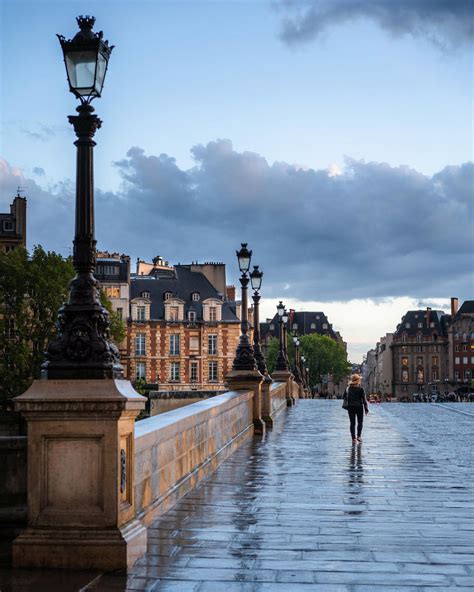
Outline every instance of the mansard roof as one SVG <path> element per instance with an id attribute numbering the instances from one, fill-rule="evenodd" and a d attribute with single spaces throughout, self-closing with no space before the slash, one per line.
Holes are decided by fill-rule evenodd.
<path id="1" fill-rule="evenodd" d="M 459 318 L 461 315 L 474 314 L 474 300 L 466 300 L 459 309 L 454 318 L 455 319 Z"/>
<path id="2" fill-rule="evenodd" d="M 290 311 L 289 324 L 289 330 L 293 331 L 292 326 L 297 323 L 297 328 L 294 332 L 300 335 L 315 333 L 322 335 L 327 335 L 336 340 L 337 336 L 328 320 L 324 312 L 310 312 L 304 311 L 302 312 Z M 264 337 L 269 334 L 276 337 L 278 336 L 278 316 L 276 313 L 270 323 L 266 322 L 260 324 L 260 328 L 261 336 Z M 274 325 L 274 330 L 270 329 L 270 325 Z M 325 323 L 328 328 L 322 328 Z"/>
<path id="3" fill-rule="evenodd" d="M 433 310 L 421 309 L 408 311 L 402 318 L 401 322 L 397 327 L 393 337 L 396 339 L 404 333 L 408 336 L 415 336 L 419 334 L 430 337 L 434 334 L 447 337 L 447 331 L 451 317 L 440 310 Z M 434 327 L 430 327 L 431 323 L 433 323 Z M 420 322 L 422 326 L 419 327 Z"/>
<path id="4" fill-rule="evenodd" d="M 131 280 L 130 295 L 131 299 L 139 297 L 143 291 L 149 292 L 151 301 L 150 318 L 155 320 L 164 319 L 164 294 L 169 293 L 174 297 L 178 298 L 185 302 L 185 313 L 191 310 L 196 312 L 198 318 L 202 318 L 202 301 L 211 298 L 216 299 L 222 302 L 222 320 L 228 322 L 239 322 L 235 312 L 235 302 L 223 301 L 221 296 L 210 282 L 202 273 L 190 270 L 189 266 L 176 265 L 172 274 L 161 274 L 146 276 L 132 276 Z M 197 292 L 200 296 L 200 300 L 192 301 L 192 294 Z"/>

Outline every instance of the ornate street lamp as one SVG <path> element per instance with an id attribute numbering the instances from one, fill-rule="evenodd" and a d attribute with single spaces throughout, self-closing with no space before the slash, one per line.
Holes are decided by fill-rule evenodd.
<path id="1" fill-rule="evenodd" d="M 94 113 L 91 101 L 101 95 L 108 63 L 113 46 L 104 41 L 102 32 L 96 33 L 92 31 L 95 21 L 95 17 L 81 16 L 76 19 L 80 30 L 71 41 L 58 35 L 63 52 L 70 91 L 82 102 L 77 108 L 78 115 L 67 117 L 77 136 L 75 143 L 77 150 L 75 231 L 73 255 L 73 264 L 76 274 L 69 287 L 69 299 L 58 312 L 58 337 L 48 344 L 47 360 L 43 366 L 49 379 L 94 379 L 119 378 L 123 376 L 123 369 L 120 362 L 118 349 L 110 340 L 108 311 L 99 303 L 99 283 L 94 277 L 96 262 L 96 244 L 94 226 L 93 148 L 96 144 L 93 139 L 95 133 L 101 126 L 102 122 Z"/>
<path id="2" fill-rule="evenodd" d="M 302 382 L 305 387 L 307 386 L 306 381 L 305 371 L 305 367 L 306 359 L 304 355 L 301 355 L 300 360 L 300 364 L 299 368 L 302 379 Z"/>
<path id="3" fill-rule="evenodd" d="M 288 369 L 290 370 L 290 364 L 288 356 L 288 349 L 287 345 L 288 337 L 288 328 L 289 314 L 287 310 L 285 308 L 282 319 L 283 321 L 283 341 L 284 353 Z"/>
<path id="4" fill-rule="evenodd" d="M 240 270 L 242 274 L 240 278 L 242 296 L 241 331 L 240 341 L 236 351 L 236 355 L 233 364 L 233 371 L 244 370 L 250 371 L 257 370 L 257 365 L 252 346 L 248 337 L 248 330 L 249 326 L 248 319 L 248 288 L 249 278 L 248 271 L 250 266 L 252 251 L 247 249 L 247 243 L 241 243 L 241 249 L 236 253 Z"/>
<path id="5" fill-rule="evenodd" d="M 253 292 L 254 312 L 254 321 L 253 344 L 253 350 L 259 372 L 264 376 L 268 377 L 268 371 L 265 359 L 262 353 L 260 343 L 260 327 L 259 312 L 260 292 L 263 276 L 263 272 L 259 270 L 259 266 L 254 266 L 253 270 L 250 274 L 251 287 L 255 291 Z"/>
<path id="6" fill-rule="evenodd" d="M 296 382 L 299 384 L 301 383 L 301 377 L 300 372 L 298 367 L 299 365 L 299 355 L 300 357 L 299 348 L 300 342 L 297 336 L 295 336 L 297 335 L 293 336 L 294 350 L 294 369 L 293 374 Z"/>
<path id="7" fill-rule="evenodd" d="M 279 350 L 278 355 L 275 366 L 275 371 L 283 371 L 288 372 L 289 370 L 287 360 L 285 355 L 284 342 L 284 328 L 285 308 L 281 300 L 277 306 L 278 319 L 279 325 Z"/>

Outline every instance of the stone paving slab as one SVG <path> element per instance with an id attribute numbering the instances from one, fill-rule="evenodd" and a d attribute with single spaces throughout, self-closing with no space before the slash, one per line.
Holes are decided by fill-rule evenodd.
<path id="1" fill-rule="evenodd" d="M 432 592 L 471 592 L 474 588 L 474 484 L 470 467 L 474 429 L 474 405 L 469 406 L 473 417 L 428 405 L 391 404 L 371 407 L 361 446 L 352 446 L 346 413 L 340 408 L 340 401 L 302 401 L 288 412 L 265 439 L 255 438 L 241 447 L 224 464 L 149 529 L 148 552 L 128 574 L 64 573 L 62 581 L 56 572 L 40 574 L 26 570 L 0 571 L 0 592 L 54 591 L 107 592 Z M 462 451 L 469 441 L 470 452 Z"/>

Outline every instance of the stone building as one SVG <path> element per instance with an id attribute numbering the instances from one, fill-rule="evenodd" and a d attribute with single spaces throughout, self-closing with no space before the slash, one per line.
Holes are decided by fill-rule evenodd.
<path id="1" fill-rule="evenodd" d="M 0 213 L 0 251 L 7 252 L 14 249 L 19 246 L 26 247 L 27 225 L 27 201 L 25 197 L 20 196 L 18 192 L 10 206 L 10 213 Z"/>
<path id="2" fill-rule="evenodd" d="M 388 332 L 385 336 L 381 337 L 375 348 L 375 365 L 374 388 L 373 392 L 383 398 L 390 397 L 392 393 L 393 363 L 392 352 L 390 348 L 393 340 L 393 334 Z"/>
<path id="3" fill-rule="evenodd" d="M 409 311 L 405 314 L 393 335 L 393 340 L 391 345 L 393 369 L 393 394 L 399 399 L 410 398 L 416 393 L 429 394 L 441 392 L 449 379 L 449 348 L 448 331 L 451 317 L 442 311 L 428 309 Z"/>
<path id="4" fill-rule="evenodd" d="M 236 302 L 227 300 L 225 293 L 225 267 L 220 264 L 214 264 L 219 267 L 212 273 L 213 263 L 170 266 L 160 258 L 147 268 L 142 261 L 137 266 L 137 275 L 130 277 L 130 316 L 127 329 L 127 353 L 123 361 L 127 375 L 131 380 L 144 379 L 147 384 L 158 385 L 160 392 L 179 391 L 202 391 L 221 392 L 225 390 L 224 378 L 231 369 L 240 335 L 240 325 Z"/>
<path id="5" fill-rule="evenodd" d="M 449 378 L 450 388 L 454 388 L 460 395 L 474 391 L 474 386 L 473 382 L 474 374 L 474 300 L 465 301 L 458 310 L 458 298 L 451 298 L 451 309 L 452 321 L 448 331 L 450 348 L 449 363 Z"/>

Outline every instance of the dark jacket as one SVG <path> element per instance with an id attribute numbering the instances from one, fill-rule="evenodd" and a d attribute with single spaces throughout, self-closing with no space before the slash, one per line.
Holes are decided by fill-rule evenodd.
<path id="1" fill-rule="evenodd" d="M 349 408 L 364 407 L 367 413 L 368 409 L 368 403 L 366 395 L 364 390 L 362 387 L 354 386 L 349 386 L 346 390 L 344 397 L 348 404 Z"/>

